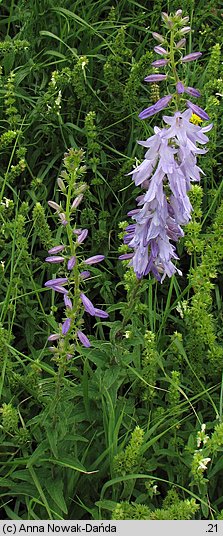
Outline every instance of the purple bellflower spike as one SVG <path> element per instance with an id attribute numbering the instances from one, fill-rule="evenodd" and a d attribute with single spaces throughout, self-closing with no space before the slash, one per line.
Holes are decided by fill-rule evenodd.
<path id="1" fill-rule="evenodd" d="M 89 271 L 85 270 L 86 271 L 82 271 L 81 270 L 80 275 L 82 279 L 86 279 L 87 278 L 91 276 L 89 275 L 91 275 Z"/>
<path id="2" fill-rule="evenodd" d="M 156 114 L 158 112 L 167 107 L 172 98 L 172 95 L 168 95 L 158 100 L 155 104 L 144 110 L 140 113 L 138 117 L 141 119 L 145 119 L 151 116 Z"/>
<path id="3" fill-rule="evenodd" d="M 154 83 L 154 82 L 158 82 L 166 79 L 167 77 L 167 75 L 165 74 L 154 74 L 147 76 L 144 80 L 144 81 Z"/>
<path id="4" fill-rule="evenodd" d="M 80 297 L 84 307 L 85 311 L 87 312 L 92 316 L 96 315 L 95 314 L 95 309 L 93 304 L 92 303 L 87 297 L 84 293 L 80 293 Z"/>
<path id="5" fill-rule="evenodd" d="M 210 120 L 210 118 L 206 112 L 201 108 L 195 104 L 189 101 L 186 102 L 186 103 L 188 107 L 189 108 L 193 111 L 192 112 L 199 116 L 201 119 L 206 120 Z"/>
<path id="6" fill-rule="evenodd" d="M 151 65 L 154 67 L 158 67 L 156 68 L 162 67 L 166 65 L 167 65 L 167 64 L 169 60 L 167 59 L 159 59 L 161 60 L 156 60 L 151 63 Z"/>
<path id="7" fill-rule="evenodd" d="M 79 236 L 78 235 L 77 241 L 79 244 L 83 242 L 86 238 L 88 234 L 88 230 L 87 229 L 83 229 Z"/>
<path id="8" fill-rule="evenodd" d="M 72 310 L 73 307 L 71 299 L 65 295 L 64 296 L 64 303 L 67 308 L 71 310 Z"/>
<path id="9" fill-rule="evenodd" d="M 83 262 L 86 264 L 90 265 L 98 263 L 103 261 L 105 257 L 104 255 L 96 255 L 94 256 L 93 256 L 89 258 L 88 258 Z"/>
<path id="10" fill-rule="evenodd" d="M 186 62 L 188 62 L 196 60 L 203 55 L 202 54 L 201 52 L 195 52 L 190 54 L 189 54 L 183 57 L 181 61 L 185 63 Z"/>
<path id="11" fill-rule="evenodd" d="M 45 259 L 45 262 L 55 263 L 55 264 L 59 263 L 64 262 L 64 257 L 60 256 L 54 256 L 50 257 L 46 257 Z"/>
<path id="12" fill-rule="evenodd" d="M 78 330 L 77 333 L 77 335 L 80 341 L 83 345 L 84 346 L 87 348 L 91 346 L 91 344 L 88 338 L 82 331 Z"/>
<path id="13" fill-rule="evenodd" d="M 68 279 L 66 277 L 64 278 L 58 278 L 50 280 L 47 281 L 44 285 L 44 286 L 49 287 L 51 287 L 57 285 L 62 285 L 67 283 Z"/>
<path id="14" fill-rule="evenodd" d="M 64 250 L 65 248 L 65 246 L 63 245 L 60 245 L 56 246 L 52 248 L 49 251 L 48 249 L 48 253 L 53 255 L 58 253 Z"/>
<path id="15" fill-rule="evenodd" d="M 69 271 L 72 270 L 76 263 L 76 258 L 77 257 L 73 256 L 68 260 L 67 267 L 67 268 Z"/>
<path id="16" fill-rule="evenodd" d="M 71 324 L 71 319 L 69 318 L 68 317 L 62 325 L 62 335 L 66 335 L 70 328 Z"/>
<path id="17" fill-rule="evenodd" d="M 166 55 L 168 53 L 167 50 L 162 47 L 158 45 L 159 46 L 155 46 L 154 49 L 154 51 L 160 55 Z"/>
<path id="18" fill-rule="evenodd" d="M 95 312 L 94 315 L 100 318 L 108 318 L 108 316 L 109 316 L 107 312 L 99 309 L 97 308 L 95 308 Z"/>
<path id="19" fill-rule="evenodd" d="M 124 240 L 134 250 L 134 254 L 125 254 L 118 257 L 124 260 L 131 257 L 129 265 L 132 266 L 139 279 L 151 271 L 158 280 L 162 282 L 166 275 L 170 277 L 176 272 L 181 273 L 171 261 L 178 258 L 174 247 L 169 240 L 177 241 L 184 234 L 180 226 L 190 221 L 192 208 L 187 193 L 191 186 L 191 181 L 199 181 L 201 169 L 196 165 L 196 154 L 200 154 L 205 151 L 197 147 L 197 143 L 204 145 L 208 140 L 205 134 L 212 126 L 202 128 L 191 123 L 190 118 L 192 114 L 190 109 L 182 113 L 176 112 L 173 117 L 164 115 L 163 120 L 170 126 L 162 129 L 154 128 L 155 135 L 140 143 L 148 149 L 145 155 L 145 161 L 132 172 L 134 184 L 146 184 L 141 175 L 139 180 L 140 172 L 148 182 L 146 193 L 138 197 L 138 204 L 141 208 L 131 216 L 134 222 L 126 228 L 128 233 Z M 164 183 L 167 183 L 171 191 L 168 201 L 164 189 Z M 155 161 L 155 166 L 150 163 Z"/>

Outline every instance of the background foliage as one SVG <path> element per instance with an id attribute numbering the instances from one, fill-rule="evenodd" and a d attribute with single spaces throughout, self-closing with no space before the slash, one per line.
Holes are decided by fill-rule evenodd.
<path id="1" fill-rule="evenodd" d="M 222 115 L 223 73 L 221 57 L 223 38 L 223 21 L 220 1 L 176 2 L 112 1 L 22 0 L 1 1 L 0 152 L 0 287 L 1 445 L 0 472 L 2 517 L 13 519 L 223 519 L 222 475 L 223 464 L 222 381 L 223 349 L 222 310 L 223 213 L 221 172 L 223 128 Z M 164 281 L 162 286 L 149 276 L 139 284 L 126 265 L 117 260 L 119 251 L 124 252 L 126 246 L 120 246 L 127 212 L 134 207 L 136 190 L 127 174 L 142 154 L 135 141 L 149 136 L 160 117 L 143 122 L 138 119 L 139 111 L 157 100 L 159 89 L 155 84 L 145 87 L 143 80 L 151 71 L 153 41 L 151 31 L 160 31 L 160 11 L 173 12 L 180 7 L 191 17 L 193 30 L 188 51 L 201 50 L 203 55 L 201 62 L 185 67 L 190 85 L 202 90 L 201 106 L 206 109 L 215 125 L 210 135 L 209 151 L 202 159 L 202 166 L 206 173 L 201 185 L 194 186 L 190 193 L 194 213 L 178 249 L 183 276 Z M 88 286 L 89 294 L 98 304 L 105 304 L 110 313 L 109 321 L 87 324 L 93 346 L 76 356 L 62 376 L 47 348 L 47 337 L 60 319 L 59 301 L 42 285 L 55 272 L 44 263 L 46 252 L 59 238 L 59 230 L 47 204 L 48 199 L 58 199 L 56 180 L 60 173 L 64 153 L 70 148 L 84 148 L 88 188 L 84 203 L 78 211 L 78 223 L 89 229 L 89 238 L 84 247 L 87 256 L 102 253 L 106 255 L 104 267 L 92 268 Z"/>

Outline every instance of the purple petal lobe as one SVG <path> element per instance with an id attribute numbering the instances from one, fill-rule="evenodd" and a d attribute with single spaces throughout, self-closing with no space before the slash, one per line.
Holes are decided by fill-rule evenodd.
<path id="1" fill-rule="evenodd" d="M 132 253 L 125 253 L 127 254 L 123 254 L 118 257 L 120 261 L 121 260 L 127 260 L 132 258 L 134 254 Z"/>
<path id="2" fill-rule="evenodd" d="M 185 56 L 182 58 L 182 62 L 187 62 L 196 60 L 203 54 L 200 52 L 195 52 L 190 54 L 189 54 Z"/>
<path id="3" fill-rule="evenodd" d="M 153 38 L 159 42 L 163 43 L 165 41 L 164 37 L 160 34 L 156 32 L 153 32 L 152 34 Z"/>
<path id="4" fill-rule="evenodd" d="M 100 318 L 108 318 L 109 314 L 108 316 L 108 313 L 102 310 L 95 308 L 95 312 L 94 315 Z"/>
<path id="5" fill-rule="evenodd" d="M 184 35 L 190 32 L 191 31 L 191 27 L 190 26 L 186 26 L 179 30 L 179 33 L 182 35 Z"/>
<path id="6" fill-rule="evenodd" d="M 54 257 L 49 257 L 45 258 L 46 263 L 47 262 L 54 263 L 56 263 L 54 264 L 64 262 L 64 257 L 60 256 L 52 256 Z"/>
<path id="7" fill-rule="evenodd" d="M 65 334 L 69 331 L 71 323 L 71 319 L 69 318 L 68 317 L 62 325 L 62 335 L 67 335 Z"/>
<path id="8" fill-rule="evenodd" d="M 167 59 L 159 59 L 161 60 L 156 60 L 150 64 L 154 67 L 161 67 L 167 65 L 168 61 Z"/>
<path id="9" fill-rule="evenodd" d="M 56 254 L 64 250 L 65 248 L 65 246 L 63 245 L 58 245 L 60 246 L 56 246 L 52 248 L 49 251 L 48 249 L 48 253 L 54 255 L 52 254 Z"/>
<path id="10" fill-rule="evenodd" d="M 186 93 L 192 96 L 196 97 L 200 97 L 201 95 L 201 93 L 196 89 L 192 87 L 188 86 L 185 90 Z"/>
<path id="11" fill-rule="evenodd" d="M 139 118 L 141 119 L 145 119 L 155 114 L 165 108 L 171 100 L 172 99 L 172 95 L 168 95 L 158 100 L 155 104 L 144 110 L 139 114 Z"/>
<path id="12" fill-rule="evenodd" d="M 185 89 L 183 83 L 179 81 L 176 85 L 176 89 L 178 94 L 180 94 L 184 93 Z"/>
<path id="13" fill-rule="evenodd" d="M 62 225 L 66 226 L 68 224 L 68 220 L 67 222 L 66 217 L 64 213 L 60 213 L 59 216 L 59 217 L 61 221 Z"/>
<path id="14" fill-rule="evenodd" d="M 83 194 L 81 194 L 75 198 L 71 206 L 71 208 L 72 210 L 77 208 L 81 202 L 83 198 Z"/>
<path id="15" fill-rule="evenodd" d="M 98 263 L 104 260 L 105 256 L 103 255 L 96 255 L 94 256 L 93 256 L 85 260 L 84 263 L 90 265 Z"/>
<path id="16" fill-rule="evenodd" d="M 78 330 L 77 333 L 77 335 L 81 343 L 87 348 L 91 346 L 90 342 L 88 338 L 82 331 Z"/>
<path id="17" fill-rule="evenodd" d="M 66 278 L 55 278 L 57 279 L 48 280 L 44 285 L 44 286 L 49 287 L 57 285 L 62 285 L 66 283 L 67 283 L 68 279 Z"/>
<path id="18" fill-rule="evenodd" d="M 163 74 L 154 74 L 147 76 L 144 80 L 144 81 L 149 82 L 156 82 L 164 80 L 167 78 L 167 75 Z"/>
<path id="19" fill-rule="evenodd" d="M 51 287 L 51 290 L 53 290 L 57 292 L 66 295 L 64 294 L 68 294 L 68 290 L 63 287 L 59 285 L 55 285 Z"/>
<path id="20" fill-rule="evenodd" d="M 55 341 L 59 339 L 60 337 L 60 335 L 58 334 L 52 334 L 48 337 L 48 341 Z"/>
<path id="21" fill-rule="evenodd" d="M 84 293 L 80 293 L 80 297 L 84 307 L 85 311 L 89 313 L 90 315 L 94 316 L 95 314 L 95 310 L 94 306 L 90 300 L 87 297 Z"/>
<path id="22" fill-rule="evenodd" d="M 88 230 L 87 229 L 83 229 L 79 235 L 77 239 L 77 241 L 79 244 L 83 242 L 86 238 L 88 234 Z"/>
<path id="23" fill-rule="evenodd" d="M 186 39 L 184 38 L 183 38 L 176 44 L 176 48 L 178 49 L 183 48 L 186 43 Z"/>
<path id="24" fill-rule="evenodd" d="M 195 104 L 189 101 L 186 102 L 186 103 L 188 107 L 189 108 L 197 115 L 202 119 L 205 120 L 210 120 L 210 118 L 206 112 L 201 108 Z"/>
<path id="25" fill-rule="evenodd" d="M 65 306 L 69 309 L 72 310 L 72 308 L 73 308 L 71 299 L 65 295 L 64 296 L 64 302 Z"/>
<path id="26" fill-rule="evenodd" d="M 80 277 L 81 275 L 82 279 L 86 279 L 87 278 L 91 276 L 89 275 L 91 275 L 89 271 L 85 270 L 87 271 L 84 271 L 80 272 Z"/>
<path id="27" fill-rule="evenodd" d="M 158 45 L 159 46 L 155 46 L 154 49 L 155 52 L 161 55 L 165 55 L 167 54 L 167 50 L 162 47 Z"/>
<path id="28" fill-rule="evenodd" d="M 68 261 L 67 265 L 67 269 L 70 270 L 72 270 L 76 263 L 76 257 L 74 256 L 72 256 Z"/>
<path id="29" fill-rule="evenodd" d="M 60 211 L 61 209 L 61 208 L 56 202 L 49 200 L 48 203 L 48 205 L 56 211 Z"/>

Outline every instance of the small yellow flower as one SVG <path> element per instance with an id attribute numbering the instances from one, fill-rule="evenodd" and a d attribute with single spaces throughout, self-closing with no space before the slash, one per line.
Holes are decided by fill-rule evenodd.
<path id="1" fill-rule="evenodd" d="M 200 125 L 198 124 L 201 123 L 203 120 L 197 115 L 198 114 L 192 113 L 192 115 L 190 119 L 190 122 L 196 125 Z"/>

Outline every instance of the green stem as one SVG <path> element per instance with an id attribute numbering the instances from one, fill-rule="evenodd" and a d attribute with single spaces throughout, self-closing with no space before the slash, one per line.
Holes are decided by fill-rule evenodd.
<path id="1" fill-rule="evenodd" d="M 176 85 L 179 81 L 179 78 L 177 73 L 174 55 L 174 29 L 171 29 L 170 34 L 170 62 L 172 69 L 175 82 Z M 177 111 L 179 109 L 179 105 L 180 99 L 178 92 L 176 95 L 176 107 Z"/>

